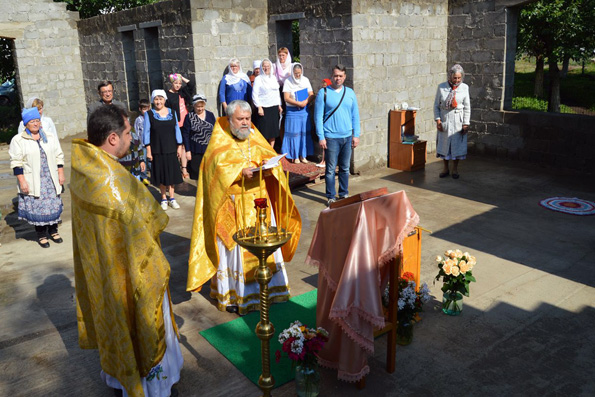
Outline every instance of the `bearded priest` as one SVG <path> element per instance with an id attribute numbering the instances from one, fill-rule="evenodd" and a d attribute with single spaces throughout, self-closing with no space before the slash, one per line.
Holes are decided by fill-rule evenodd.
<path id="1" fill-rule="evenodd" d="M 292 259 L 297 247 L 301 230 L 301 219 L 287 186 L 286 179 L 281 166 L 274 167 L 262 173 L 253 170 L 277 155 L 268 142 L 251 123 L 251 106 L 243 100 L 234 100 L 226 107 L 226 117 L 220 117 L 215 124 L 210 141 L 200 166 L 190 251 L 187 290 L 196 292 L 210 279 L 210 297 L 216 299 L 218 310 L 238 313 L 244 315 L 253 310 L 259 310 L 259 285 L 255 278 L 255 273 L 258 266 L 258 259 L 235 243 L 233 236 L 241 227 L 255 225 L 257 213 L 253 202 L 257 198 L 268 198 L 267 218 L 272 226 L 279 225 L 292 233 L 291 240 L 268 258 L 267 264 L 273 273 L 269 286 L 270 302 L 283 302 L 289 300 L 290 290 L 284 262 Z"/>
<path id="2" fill-rule="evenodd" d="M 88 140 L 77 139 L 72 142 L 72 173 L 71 180 L 73 247 L 79 344 L 82 349 L 99 349 L 101 376 L 108 386 L 121 390 L 123 396 L 170 396 L 172 386 L 178 382 L 183 361 L 173 315 L 169 289 L 170 266 L 161 249 L 159 236 L 168 223 L 168 217 L 151 194 L 118 160 L 127 154 L 131 141 L 131 128 L 126 110 L 118 106 L 102 106 L 91 114 L 88 121 Z"/>

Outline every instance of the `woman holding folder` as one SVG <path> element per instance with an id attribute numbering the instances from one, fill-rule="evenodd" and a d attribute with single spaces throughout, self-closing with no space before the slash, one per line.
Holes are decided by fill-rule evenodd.
<path id="1" fill-rule="evenodd" d="M 285 123 L 285 133 L 282 148 L 282 152 L 287 154 L 287 158 L 294 163 L 308 163 L 307 156 L 313 154 L 313 144 L 310 132 L 311 128 L 309 115 L 308 104 L 313 100 L 314 96 L 312 87 L 308 78 L 303 75 L 303 66 L 299 63 L 292 64 L 292 73 L 283 86 L 283 93 L 287 108 Z"/>

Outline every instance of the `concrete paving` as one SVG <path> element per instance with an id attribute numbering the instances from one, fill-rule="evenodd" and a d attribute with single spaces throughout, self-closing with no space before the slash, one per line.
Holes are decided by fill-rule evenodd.
<path id="1" fill-rule="evenodd" d="M 374 355 L 369 358 L 371 370 L 365 390 L 357 390 L 354 385 L 337 380 L 335 371 L 322 370 L 322 396 L 387 396 L 408 395 L 431 396 L 492 396 L 595 395 L 595 216 L 580 217 L 550 211 L 537 205 L 541 199 L 554 196 L 577 197 L 595 202 L 595 177 L 513 162 L 472 157 L 461 163 L 459 180 L 437 178 L 442 164 L 431 158 L 425 170 L 411 173 L 385 169 L 350 178 L 351 194 L 384 186 L 393 191 L 405 190 L 424 226 L 434 234 L 424 233 L 422 247 L 422 280 L 428 283 L 435 298 L 427 304 L 411 345 L 397 348 L 397 366 L 393 375 L 385 372 L 386 337 L 377 338 Z M 68 188 L 63 196 L 65 209 L 60 230 L 66 242 L 44 250 L 35 243 L 33 227 L 16 220 L 13 203 L 16 196 L 15 181 L 9 168 L 7 145 L 0 148 L 0 206 L 3 216 L 0 232 L 0 396 L 108 396 L 113 394 L 100 380 L 98 352 L 78 348 L 75 308 L 71 237 L 70 196 Z M 195 187 L 184 183 L 178 193 L 181 210 L 169 210 L 170 222 L 162 236 L 162 245 L 172 267 L 171 289 L 176 320 L 180 330 L 184 367 L 177 388 L 180 396 L 259 396 L 260 391 L 199 335 L 199 331 L 238 317 L 218 311 L 205 293 L 191 294 L 185 291 L 187 263 Z M 471 285 L 471 297 L 465 298 L 462 316 L 450 317 L 440 313 L 441 283 L 432 284 L 437 271 L 434 256 L 454 247 L 470 252 L 478 258 L 474 273 L 478 281 Z M 293 192 L 304 223 L 298 254 L 287 267 L 294 296 L 311 290 L 317 286 L 317 270 L 303 264 L 320 211 L 325 208 L 324 184 L 311 184 Z M 273 396 L 295 396 L 293 381 L 274 390 Z M 69 160 L 70 139 L 63 140 L 63 147 Z"/>

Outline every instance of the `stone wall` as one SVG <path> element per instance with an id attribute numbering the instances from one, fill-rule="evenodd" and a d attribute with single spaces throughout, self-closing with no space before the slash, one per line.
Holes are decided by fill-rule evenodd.
<path id="1" fill-rule="evenodd" d="M 265 58 L 268 53 L 267 8 L 267 0 L 191 0 L 192 26 L 192 40 L 194 48 L 194 59 L 196 78 L 198 82 L 197 88 L 205 93 L 208 99 L 207 108 L 214 112 L 217 102 L 217 94 L 219 85 L 230 59 L 234 57 L 240 60 L 244 73 L 252 69 L 253 61 Z"/>
<path id="2" fill-rule="evenodd" d="M 465 80 L 470 86 L 472 106 L 472 122 L 469 135 L 470 152 L 541 163 L 545 165 L 595 172 L 595 155 L 592 149 L 595 139 L 595 131 L 592 127 L 594 117 L 523 111 L 510 111 L 514 82 L 514 61 L 516 53 L 516 37 L 518 15 L 522 6 L 531 2 L 526 0 L 476 0 L 472 1 L 450 0 L 449 8 L 448 64 L 461 63 L 466 72 Z"/>
<path id="3" fill-rule="evenodd" d="M 138 99 L 150 99 L 151 90 L 159 88 L 169 88 L 165 82 L 167 75 L 173 72 L 180 73 L 191 80 L 195 81 L 194 48 L 192 33 L 190 0 L 170 0 L 115 13 L 90 18 L 78 22 L 86 103 L 99 100 L 97 89 L 98 82 L 105 79 L 113 82 L 115 90 L 114 98 L 123 102 L 133 111 L 138 110 Z"/>
<path id="4" fill-rule="evenodd" d="M 55 3 L 51 0 L 23 0 L 16 2 L 12 2 L 4 7 L 0 16 L 0 36 L 14 39 L 15 55 L 17 71 L 17 83 L 21 96 L 21 106 L 31 96 L 40 97 L 44 102 L 44 114 L 53 119 L 60 137 L 76 134 L 86 129 L 86 112 L 84 102 L 81 63 L 76 25 L 79 14 L 67 11 L 65 3 Z"/>
<path id="5" fill-rule="evenodd" d="M 427 141 L 427 152 L 434 152 L 436 135 L 435 123 L 433 119 L 433 106 L 437 85 L 446 80 L 446 64 L 448 0 L 418 0 L 402 1 L 380 0 L 359 0 L 353 4 L 353 51 L 354 89 L 358 96 L 362 126 L 362 139 L 356 152 L 355 161 L 360 170 L 385 166 L 387 161 L 388 131 L 388 113 L 395 103 L 407 102 L 409 106 L 419 108 L 416 118 L 415 134 Z"/>

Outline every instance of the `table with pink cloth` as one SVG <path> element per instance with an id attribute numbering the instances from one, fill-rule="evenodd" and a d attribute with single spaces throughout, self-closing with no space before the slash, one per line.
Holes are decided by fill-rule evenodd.
<path id="1" fill-rule="evenodd" d="M 319 363 L 323 366 L 338 370 L 338 378 L 345 381 L 356 382 L 370 372 L 366 357 L 374 353 L 374 330 L 383 327 L 385 323 L 381 298 L 381 290 L 388 281 L 389 268 L 387 264 L 401 252 L 403 240 L 420 221 L 404 191 L 399 191 L 334 209 L 327 209 L 321 212 L 306 262 L 319 268 L 317 303 L 317 326 L 325 328 L 329 333 L 329 341 L 319 353 Z"/>

